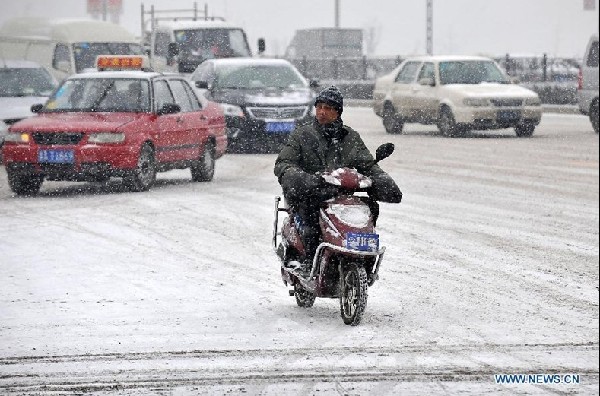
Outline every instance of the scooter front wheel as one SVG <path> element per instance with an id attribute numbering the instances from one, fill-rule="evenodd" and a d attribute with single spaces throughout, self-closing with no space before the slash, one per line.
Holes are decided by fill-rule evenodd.
<path id="1" fill-rule="evenodd" d="M 314 294 L 307 290 L 300 284 L 296 283 L 294 286 L 294 294 L 296 299 L 297 305 L 301 307 L 308 308 L 312 307 L 315 301 L 316 297 Z"/>
<path id="2" fill-rule="evenodd" d="M 340 308 L 342 318 L 345 324 L 355 326 L 359 324 L 361 320 L 367 304 L 367 289 L 368 287 L 366 271 L 363 266 L 355 263 L 350 263 L 346 271 L 344 271 L 340 285 Z"/>

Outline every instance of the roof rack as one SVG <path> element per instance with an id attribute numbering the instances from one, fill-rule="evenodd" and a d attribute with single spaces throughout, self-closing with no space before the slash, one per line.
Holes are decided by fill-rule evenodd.
<path id="1" fill-rule="evenodd" d="M 178 9 L 156 10 L 153 5 L 150 6 L 150 10 L 145 10 L 143 2 L 141 5 L 141 29 L 142 37 L 145 37 L 148 33 L 153 31 L 157 26 L 159 21 L 181 21 L 179 20 L 196 21 L 202 20 L 211 21 L 225 21 L 225 18 L 220 16 L 209 16 L 208 11 L 208 5 L 205 3 L 203 11 L 198 8 L 197 2 L 194 2 L 194 7 L 190 9 Z M 148 24 L 150 24 L 150 30 L 146 29 Z M 145 17 L 149 14 L 149 18 Z M 161 16 L 156 15 L 161 13 Z"/>

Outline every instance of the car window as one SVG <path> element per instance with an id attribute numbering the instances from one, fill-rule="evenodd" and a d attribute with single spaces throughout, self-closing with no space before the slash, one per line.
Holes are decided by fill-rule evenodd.
<path id="1" fill-rule="evenodd" d="M 168 50 L 168 45 L 170 41 L 170 36 L 166 33 L 160 32 L 155 35 L 154 51 L 157 56 L 167 56 Z"/>
<path id="2" fill-rule="evenodd" d="M 472 61 L 458 61 L 440 62 L 439 66 L 440 80 L 440 84 L 478 84 L 486 82 L 509 83 L 508 80 L 496 64 L 492 61 Z"/>
<path id="3" fill-rule="evenodd" d="M 170 86 L 175 99 L 175 103 L 181 107 L 181 112 L 189 112 L 193 110 L 193 106 L 192 105 L 191 100 L 185 89 L 183 81 L 179 80 L 172 80 L 168 82 Z"/>
<path id="4" fill-rule="evenodd" d="M 44 97 L 49 96 L 55 88 L 56 84 L 48 72 L 42 68 L 0 68 L 0 97 L 29 97 L 33 96 Z"/>
<path id="5" fill-rule="evenodd" d="M 170 103 L 175 103 L 173 96 L 165 80 L 158 80 L 154 85 L 155 100 L 156 104 L 156 108 L 159 109 L 165 104 Z"/>
<path id="6" fill-rule="evenodd" d="M 250 57 L 250 52 L 245 37 L 240 29 L 214 28 L 208 28 L 206 29 L 184 30 L 178 30 L 174 32 L 176 41 L 179 43 L 182 53 L 194 56 L 200 56 L 204 59 L 212 58 L 231 57 Z"/>
<path id="7" fill-rule="evenodd" d="M 433 63 L 428 62 L 424 64 L 419 73 L 418 80 L 425 78 L 427 78 L 431 79 L 435 82 L 434 75 L 434 67 Z"/>
<path id="8" fill-rule="evenodd" d="M 70 55 L 68 46 L 67 46 L 63 44 L 57 44 L 55 48 L 53 59 L 53 67 L 57 69 L 59 61 L 60 62 L 69 62 L 70 64 Z"/>
<path id="9" fill-rule="evenodd" d="M 201 110 L 202 106 L 198 97 L 190 86 L 189 84 L 185 83 L 183 85 L 188 96 L 189 96 L 193 111 Z"/>
<path id="10" fill-rule="evenodd" d="M 590 67 L 598 67 L 599 65 L 599 41 L 593 41 L 591 45 L 589 53 L 586 61 L 586 65 Z"/>
<path id="11" fill-rule="evenodd" d="M 148 81 L 136 79 L 116 79 L 100 78 L 98 79 L 70 79 L 65 81 L 50 98 L 43 111 L 81 111 L 116 112 L 146 112 L 150 110 L 149 90 Z"/>
<path id="12" fill-rule="evenodd" d="M 219 67 L 218 74 L 215 84 L 215 88 L 257 89 L 268 88 L 278 88 L 307 87 L 307 81 L 292 66 L 282 65 L 230 65 Z"/>
<path id="13" fill-rule="evenodd" d="M 402 83 L 409 83 L 414 82 L 421 62 L 415 62 L 407 62 L 402 68 L 395 80 L 395 82 Z"/>

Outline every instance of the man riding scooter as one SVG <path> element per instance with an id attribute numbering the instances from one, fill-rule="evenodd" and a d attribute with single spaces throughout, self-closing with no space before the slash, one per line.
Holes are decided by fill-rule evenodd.
<path id="1" fill-rule="evenodd" d="M 375 218 L 378 214 L 378 201 L 393 203 L 399 203 L 403 195 L 393 179 L 376 164 L 372 155 L 357 132 L 343 123 L 341 117 L 343 110 L 343 96 L 335 85 L 321 91 L 315 100 L 316 115 L 313 122 L 298 126 L 291 135 L 276 159 L 274 171 L 282 188 L 285 199 L 296 217 L 306 253 L 299 271 L 305 273 L 310 270 L 313 258 L 321 238 L 318 220 L 320 202 L 336 196 L 339 188 L 327 183 L 318 175 L 322 172 L 344 167 L 353 168 L 372 179 L 372 186 L 368 191 L 369 199 L 368 203 Z"/>

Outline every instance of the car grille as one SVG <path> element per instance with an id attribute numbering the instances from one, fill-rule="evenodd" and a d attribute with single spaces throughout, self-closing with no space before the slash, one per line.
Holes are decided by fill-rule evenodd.
<path id="1" fill-rule="evenodd" d="M 296 107 L 250 107 L 246 109 L 252 118 L 263 119 L 298 119 L 302 118 L 307 114 L 308 108 L 307 106 L 300 106 Z"/>
<path id="2" fill-rule="evenodd" d="M 522 106 L 523 99 L 513 98 L 514 99 L 509 98 L 507 99 L 492 99 L 490 100 L 493 105 L 499 107 L 517 107 Z"/>
<path id="3" fill-rule="evenodd" d="M 83 137 L 84 133 L 74 133 L 56 132 L 48 133 L 36 132 L 32 134 L 35 143 L 42 145 L 76 145 L 80 142 Z"/>

